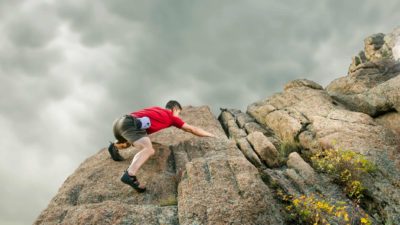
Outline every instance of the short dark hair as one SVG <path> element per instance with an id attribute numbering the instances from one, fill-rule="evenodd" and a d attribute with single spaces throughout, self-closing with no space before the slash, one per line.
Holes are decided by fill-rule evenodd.
<path id="1" fill-rule="evenodd" d="M 166 108 L 172 110 L 172 109 L 177 108 L 180 110 L 182 110 L 182 108 L 179 102 L 178 102 L 174 100 L 169 100 L 165 107 Z"/>

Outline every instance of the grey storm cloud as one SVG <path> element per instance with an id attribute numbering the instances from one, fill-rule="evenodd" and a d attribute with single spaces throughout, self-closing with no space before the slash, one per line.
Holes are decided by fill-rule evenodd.
<path id="1" fill-rule="evenodd" d="M 71 27 L 81 35 L 81 41 L 90 45 L 99 45 L 108 43 L 122 48 L 120 57 L 114 60 L 122 69 L 119 80 L 108 83 L 116 85 L 109 87 L 123 91 L 113 91 L 110 95 L 116 98 L 127 101 L 136 97 L 142 99 L 144 95 L 135 95 L 137 87 L 152 87 L 155 99 L 171 89 L 183 90 L 198 84 L 192 79 L 214 83 L 226 82 L 232 85 L 223 85 L 219 92 L 227 92 L 238 87 L 258 94 L 258 98 L 263 97 L 265 90 L 277 91 L 284 82 L 300 76 L 313 77 L 317 82 L 328 75 L 332 77 L 343 73 L 356 46 L 361 47 L 361 40 L 372 31 L 364 31 L 363 27 L 382 27 L 381 23 L 374 22 L 384 19 L 386 11 L 380 9 L 382 5 L 376 4 L 362 4 L 358 2 L 304 1 L 295 1 L 276 3 L 265 1 L 167 1 L 106 1 L 100 6 L 87 1 L 77 5 L 65 3 L 59 7 L 59 14 L 71 22 Z M 313 58 L 314 51 L 325 44 L 331 44 L 349 54 L 345 60 L 340 59 L 344 67 L 331 71 L 315 71 L 322 63 L 327 67 L 337 59 L 333 57 L 325 58 Z M 228 101 L 211 103 L 214 107 L 221 104 L 243 107 L 243 99 L 233 96 Z M 215 92 L 198 92 L 198 104 L 207 99 L 215 98 Z M 246 88 L 240 86 L 244 80 L 252 80 Z M 365 11 L 365 16 L 354 16 L 355 11 Z M 281 82 L 272 82 L 271 77 L 279 77 Z M 331 40 L 337 33 L 342 37 Z M 130 86 L 133 91 L 127 93 Z M 150 100 L 144 99 L 146 104 Z M 397 3 L 388 3 L 386 6 Z M 125 82 L 126 79 L 133 82 Z"/>
<path id="2" fill-rule="evenodd" d="M 363 39 L 373 33 L 390 31 L 400 25 L 400 2 L 393 0 L 383 2 L 373 1 L 268 1 L 262 0 L 240 1 L 172 1 L 88 0 L 56 1 L 52 0 L 30 1 L 0 0 L 0 105 L 0 121 L 2 141 L 0 145 L 0 178 L 6 185 L 0 186 L 0 224 L 30 224 L 45 207 L 67 176 L 86 158 L 106 145 L 106 141 L 112 139 L 111 124 L 116 116 L 150 105 L 163 105 L 168 99 L 176 99 L 185 105 L 209 105 L 216 115 L 220 107 L 238 108 L 244 110 L 250 103 L 264 98 L 280 90 L 287 81 L 298 78 L 307 78 L 326 85 L 332 80 L 345 74 L 353 56 L 363 47 Z"/>
<path id="3" fill-rule="evenodd" d="M 32 10 L 26 9 L 16 10 L 8 6 L 8 10 L 1 10 L 7 15 L 2 17 L 2 32 L 4 36 L 2 38 L 2 50 L 3 54 L 0 55 L 0 63 L 4 72 L 15 73 L 27 72 L 31 75 L 47 73 L 49 68 L 56 63 L 58 58 L 60 57 L 59 52 L 46 48 L 46 44 L 54 38 L 56 34 L 58 24 L 57 17 L 49 5 L 41 5 Z"/>

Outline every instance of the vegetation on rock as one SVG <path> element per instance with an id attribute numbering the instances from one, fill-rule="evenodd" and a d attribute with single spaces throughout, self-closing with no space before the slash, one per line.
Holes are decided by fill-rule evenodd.
<path id="1" fill-rule="evenodd" d="M 317 196 L 313 194 L 307 195 L 296 196 L 286 195 L 280 190 L 278 190 L 278 195 L 284 202 L 288 203 L 286 210 L 290 216 L 293 221 L 300 224 L 326 225 L 334 223 L 337 224 L 349 225 L 352 224 L 371 225 L 372 223 L 367 214 L 359 212 L 351 212 L 353 208 L 348 206 L 346 202 L 342 202 L 333 200 L 325 200 L 321 194 L 321 196 Z M 356 210 L 359 208 L 355 208 Z"/>
<path id="2" fill-rule="evenodd" d="M 322 172 L 327 173 L 333 177 L 335 182 L 343 186 L 344 186 L 344 190 L 348 196 L 354 199 L 359 203 L 364 196 L 365 188 L 361 180 L 362 176 L 368 173 L 372 173 L 376 171 L 376 166 L 362 155 L 350 150 L 334 149 L 327 150 L 321 150 L 311 157 L 311 161 L 316 169 Z"/>
<path id="3" fill-rule="evenodd" d="M 293 141 L 282 141 L 279 146 L 278 152 L 279 152 L 278 160 L 281 165 L 286 164 L 286 162 L 290 153 L 295 152 L 300 152 L 301 148 L 302 148 L 300 143 Z"/>

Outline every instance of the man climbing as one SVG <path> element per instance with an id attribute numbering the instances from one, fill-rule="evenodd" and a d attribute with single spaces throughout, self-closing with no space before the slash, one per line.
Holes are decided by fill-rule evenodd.
<path id="1" fill-rule="evenodd" d="M 182 109 L 181 105 L 176 101 L 172 100 L 167 103 L 165 108 L 157 107 L 152 107 L 143 109 L 124 116 L 114 121 L 113 128 L 114 135 L 117 140 L 109 145 L 108 150 L 113 160 L 118 161 L 124 160 L 122 156 L 119 153 L 119 149 L 126 148 L 133 144 L 136 147 L 141 149 L 134 157 L 130 165 L 121 178 L 122 182 L 129 185 L 139 192 L 143 192 L 147 189 L 140 185 L 136 175 L 141 166 L 155 153 L 150 139 L 147 135 L 169 127 L 174 126 L 192 134 L 203 137 L 215 137 L 214 135 L 200 128 L 188 124 L 178 117 Z"/>

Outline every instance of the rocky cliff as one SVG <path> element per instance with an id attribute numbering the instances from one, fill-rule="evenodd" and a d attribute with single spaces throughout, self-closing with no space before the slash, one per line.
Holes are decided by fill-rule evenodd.
<path id="1" fill-rule="evenodd" d="M 399 49 L 400 45 L 400 28 L 389 34 L 375 34 L 365 40 L 365 50 L 354 57 L 349 69 L 348 75 L 335 80 L 325 88 L 312 81 L 301 79 L 287 83 L 282 92 L 249 105 L 246 112 L 234 109 L 222 109 L 218 119 L 213 116 L 208 107 L 185 107 L 182 113 L 183 120 L 217 134 L 219 138 L 198 138 L 172 127 L 152 136 L 156 154 L 144 166 L 138 175 L 149 190 L 141 195 L 119 181 L 122 171 L 126 169 L 137 149 L 132 147 L 121 151 L 126 160 L 121 162 L 113 162 L 105 148 L 85 161 L 64 183 L 57 194 L 38 218 L 34 224 L 218 224 L 400 224 L 400 75 Z"/>

